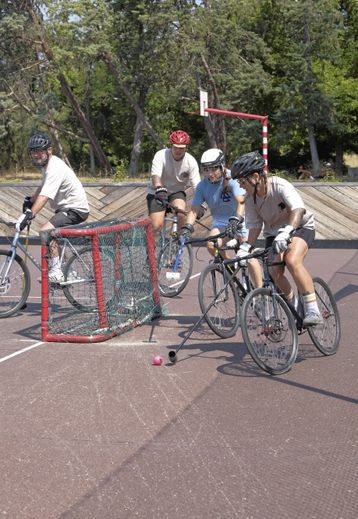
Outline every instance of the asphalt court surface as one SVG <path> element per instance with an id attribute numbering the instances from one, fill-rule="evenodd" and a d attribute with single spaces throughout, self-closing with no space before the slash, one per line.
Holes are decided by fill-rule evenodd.
<path id="1" fill-rule="evenodd" d="M 203 323 L 178 354 L 177 365 L 167 364 L 167 352 L 180 343 L 200 315 L 197 297 L 197 275 L 207 262 L 206 250 L 199 249 L 196 255 L 194 277 L 181 295 L 173 299 L 162 299 L 165 317 L 102 343 L 92 344 L 41 343 L 40 316 L 40 288 L 35 271 L 28 307 L 23 314 L 0 321 L 2 338 L 0 346 L 0 429 L 1 441 L 0 516 L 13 519 L 66 518 L 80 519 L 165 518 L 233 518 L 358 519 L 358 463 L 357 459 L 358 413 L 357 409 L 358 253 L 352 249 L 311 249 L 306 264 L 311 272 L 329 282 L 339 306 L 343 331 L 340 349 L 334 357 L 324 357 L 313 346 L 307 334 L 300 337 L 299 355 L 291 371 L 279 377 L 272 377 L 259 370 L 250 358 L 239 332 L 235 338 L 220 340 Z M 165 358 L 162 366 L 151 366 L 154 354 Z"/>

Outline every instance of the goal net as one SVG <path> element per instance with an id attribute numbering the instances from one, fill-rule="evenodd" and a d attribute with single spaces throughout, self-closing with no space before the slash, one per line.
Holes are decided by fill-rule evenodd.
<path id="1" fill-rule="evenodd" d="M 151 222 L 147 219 L 132 220 L 119 220 L 103 221 L 58 229 L 41 233 L 42 247 L 42 340 L 49 342 L 100 342 L 148 321 L 160 313 L 160 306 Z M 55 239 L 59 248 L 61 267 L 64 280 L 58 283 L 50 283 L 48 277 L 49 250 Z"/>

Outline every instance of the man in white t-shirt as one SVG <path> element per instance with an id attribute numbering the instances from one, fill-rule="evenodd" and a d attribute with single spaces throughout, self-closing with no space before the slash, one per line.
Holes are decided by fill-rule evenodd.
<path id="1" fill-rule="evenodd" d="M 78 224 L 84 222 L 89 216 L 89 207 L 85 191 L 80 181 L 72 169 L 60 158 L 52 154 L 52 144 L 49 136 L 41 132 L 37 132 L 29 138 L 28 148 L 33 164 L 41 169 L 43 176 L 41 185 L 32 197 L 26 197 L 23 206 L 23 212 L 16 225 L 18 230 L 25 228 L 27 222 L 36 216 L 48 202 L 55 213 L 53 217 L 41 227 L 40 231 L 50 230 L 55 228 Z M 59 262 L 59 251 L 57 241 L 53 239 L 49 244 L 50 255 L 49 264 L 49 282 L 64 282 L 64 277 Z"/>
<path id="2" fill-rule="evenodd" d="M 185 190 L 192 185 L 193 189 L 200 181 L 200 177 L 199 168 L 197 162 L 193 156 L 187 152 L 187 148 L 190 141 L 190 136 L 184 131 L 178 130 L 171 133 L 169 138 L 170 142 L 170 148 L 165 148 L 157 152 L 153 158 L 151 172 L 151 182 L 148 187 L 147 203 L 149 215 L 151 219 L 154 233 L 158 234 L 163 227 L 165 214 L 165 208 L 167 201 L 181 209 L 186 210 L 186 195 Z M 179 225 L 184 224 L 185 216 L 179 214 Z"/>
<path id="3" fill-rule="evenodd" d="M 270 268 L 270 273 L 287 300 L 296 306 L 297 299 L 289 281 L 284 274 L 284 268 L 287 267 L 294 280 L 298 290 L 303 299 L 305 315 L 303 322 L 305 327 L 321 324 L 323 320 L 318 307 L 312 277 L 303 264 L 305 258 L 309 248 L 313 243 L 315 235 L 314 214 L 305 208 L 302 198 L 293 185 L 285 179 L 274 176 L 267 176 L 264 171 L 265 161 L 258 151 L 254 151 L 241 156 L 235 160 L 231 169 L 232 178 L 238 181 L 246 191 L 245 204 L 245 213 L 246 225 L 249 231 L 248 241 L 242 244 L 238 252 L 238 257 L 243 257 L 249 253 L 254 246 L 262 230 L 265 240 L 265 247 L 271 246 L 275 255 L 274 261 L 284 261 L 284 265 L 275 266 Z"/>

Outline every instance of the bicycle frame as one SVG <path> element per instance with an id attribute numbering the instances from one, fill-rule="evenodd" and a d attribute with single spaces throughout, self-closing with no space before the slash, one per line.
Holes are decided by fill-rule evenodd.
<path id="1" fill-rule="evenodd" d="M 21 239 L 25 238 L 28 240 L 30 240 L 38 237 L 34 236 L 22 235 L 20 231 L 15 231 L 14 237 L 12 239 L 10 248 L 11 253 L 6 264 L 6 268 L 5 272 L 2 272 L 1 275 L 4 279 L 7 277 L 15 257 L 19 248 L 21 250 L 25 258 L 28 258 L 37 269 L 41 272 L 42 269 L 41 264 L 29 251 L 27 247 L 22 244 Z M 62 268 L 67 247 L 71 250 L 72 254 L 76 256 L 81 263 L 84 264 L 84 262 L 81 257 L 78 253 L 77 250 L 67 238 L 63 238 L 64 243 L 61 249 L 60 260 L 60 267 Z M 82 280 L 72 280 L 71 282 L 72 284 Z M 63 285 L 69 283 L 64 282 Z"/>

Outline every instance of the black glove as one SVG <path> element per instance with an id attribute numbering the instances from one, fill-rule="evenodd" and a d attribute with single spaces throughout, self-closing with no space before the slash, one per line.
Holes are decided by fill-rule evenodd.
<path id="1" fill-rule="evenodd" d="M 193 233 L 194 228 L 192 224 L 186 223 L 188 224 L 184 224 L 181 228 L 179 236 L 179 241 L 180 243 L 188 241 L 191 237 L 192 231 Z"/>
<path id="2" fill-rule="evenodd" d="M 17 231 L 21 231 L 25 228 L 28 223 L 33 217 L 31 209 L 26 209 L 26 211 L 21 215 L 17 221 L 15 226 Z"/>
<path id="3" fill-rule="evenodd" d="M 233 216 L 229 218 L 228 224 L 226 228 L 226 232 L 227 234 L 230 238 L 234 238 L 237 234 L 239 230 L 243 227 L 244 218 L 241 216 Z"/>
<path id="4" fill-rule="evenodd" d="M 207 209 L 207 207 L 203 204 L 201 204 L 199 210 L 198 215 L 197 213 L 196 219 L 199 220 L 203 217 Z"/>
<path id="5" fill-rule="evenodd" d="M 166 188 L 161 186 L 159 187 L 157 187 L 155 191 L 155 198 L 158 202 L 164 206 L 168 203 L 168 193 Z"/>
<path id="6" fill-rule="evenodd" d="M 24 199 L 22 208 L 22 212 L 25 213 L 26 211 L 26 209 L 31 209 L 33 205 L 33 203 L 30 196 L 26 196 Z"/>

